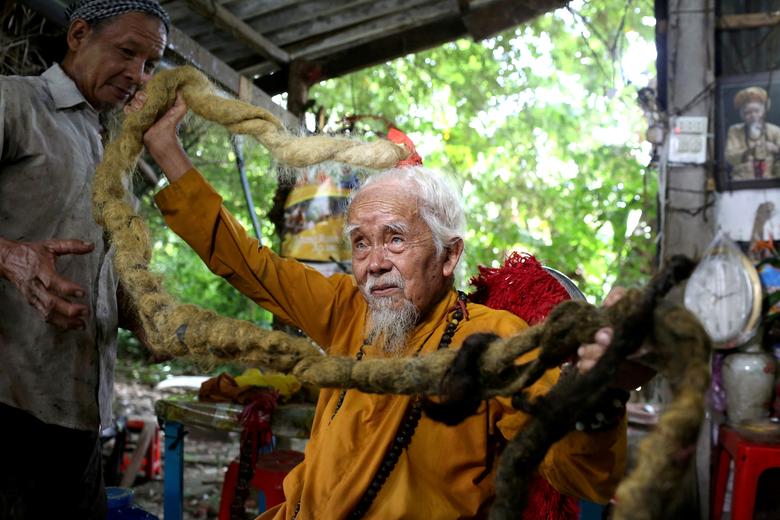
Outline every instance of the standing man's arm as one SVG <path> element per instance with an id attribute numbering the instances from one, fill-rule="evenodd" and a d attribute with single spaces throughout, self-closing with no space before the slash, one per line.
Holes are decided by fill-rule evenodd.
<path id="1" fill-rule="evenodd" d="M 9 240 L 0 229 L 0 279 L 6 279 L 19 290 L 30 305 L 34 306 L 46 321 L 66 330 L 84 328 L 89 314 L 89 307 L 71 300 L 83 298 L 86 294 L 83 288 L 58 274 L 55 265 L 57 256 L 72 254 L 85 254 L 94 250 L 94 244 L 78 240 L 50 240 L 31 242 Z M 8 116 L 7 109 L 14 106 L 15 99 L 4 83 L 0 83 L 0 176 L 9 153 L 14 153 L 11 139 L 17 130 Z"/>

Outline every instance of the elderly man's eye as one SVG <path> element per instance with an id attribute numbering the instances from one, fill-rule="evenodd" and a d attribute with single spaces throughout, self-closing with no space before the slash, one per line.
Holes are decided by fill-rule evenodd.
<path id="1" fill-rule="evenodd" d="M 394 252 L 399 252 L 404 248 L 405 244 L 405 239 L 401 236 L 396 235 L 391 238 L 388 244 L 388 249 Z"/>

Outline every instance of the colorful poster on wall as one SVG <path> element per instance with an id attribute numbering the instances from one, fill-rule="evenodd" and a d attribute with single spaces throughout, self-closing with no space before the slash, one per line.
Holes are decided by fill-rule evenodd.
<path id="1" fill-rule="evenodd" d="M 282 255 L 311 263 L 326 262 L 343 265 L 351 260 L 351 251 L 343 236 L 343 228 L 345 221 L 345 214 L 349 193 L 357 186 L 357 178 L 351 168 L 340 165 L 327 166 L 319 165 L 309 169 L 305 175 L 301 177 L 289 195 L 285 204 L 285 236 L 282 243 Z"/>

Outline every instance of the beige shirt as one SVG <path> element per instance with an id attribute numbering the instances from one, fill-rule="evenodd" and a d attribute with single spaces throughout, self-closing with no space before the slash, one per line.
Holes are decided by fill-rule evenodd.
<path id="1" fill-rule="evenodd" d="M 59 65 L 54 65 L 39 77 L 0 76 L 0 237 L 18 241 L 76 238 L 96 243 L 91 254 L 62 256 L 56 262 L 58 273 L 87 289 L 85 301 L 92 308 L 86 330 L 63 331 L 45 322 L 11 283 L 0 277 L 0 402 L 27 411 L 44 422 L 84 430 L 97 430 L 101 417 L 104 425 L 110 423 L 117 326 L 116 280 L 101 228 L 93 221 L 91 205 L 92 178 L 103 153 L 98 115 Z"/>

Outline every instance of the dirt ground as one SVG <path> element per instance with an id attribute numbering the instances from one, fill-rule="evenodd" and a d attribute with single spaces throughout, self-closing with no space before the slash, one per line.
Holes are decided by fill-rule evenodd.
<path id="1" fill-rule="evenodd" d="M 229 462 L 239 455 L 239 434 L 198 428 L 188 427 L 184 448 L 184 520 L 217 518 L 224 473 Z M 179 396 L 184 393 L 196 393 L 195 390 L 172 389 L 160 390 L 138 383 L 125 381 L 118 381 L 115 386 L 114 409 L 115 416 L 139 416 L 154 417 L 154 404 L 156 400 Z M 163 519 L 163 485 L 162 476 L 150 481 L 140 475 L 133 485 L 135 505 Z"/>

